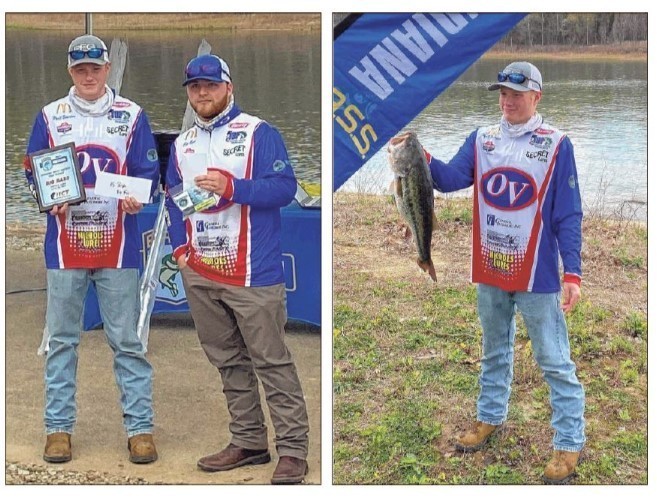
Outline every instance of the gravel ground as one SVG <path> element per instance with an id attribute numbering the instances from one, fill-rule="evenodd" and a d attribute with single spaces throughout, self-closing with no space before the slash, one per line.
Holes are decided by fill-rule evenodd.
<path id="1" fill-rule="evenodd" d="M 162 484 L 160 483 L 151 483 L 141 478 L 116 475 L 112 475 L 95 471 L 88 471 L 84 472 L 76 471 L 69 471 L 59 467 L 53 467 L 30 464 L 26 464 L 6 462 L 6 472 L 5 485 L 20 484 L 100 484 L 104 485 L 111 484 L 130 484 L 134 485 L 143 484 Z"/>

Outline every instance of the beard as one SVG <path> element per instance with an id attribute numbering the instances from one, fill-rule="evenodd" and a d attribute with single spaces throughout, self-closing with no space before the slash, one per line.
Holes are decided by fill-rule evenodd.
<path id="1" fill-rule="evenodd" d="M 229 98 L 229 94 L 227 92 L 222 99 L 217 102 L 203 103 L 199 105 L 190 103 L 192 107 L 198 116 L 205 120 L 209 120 L 219 115 L 226 107 L 228 103 Z"/>

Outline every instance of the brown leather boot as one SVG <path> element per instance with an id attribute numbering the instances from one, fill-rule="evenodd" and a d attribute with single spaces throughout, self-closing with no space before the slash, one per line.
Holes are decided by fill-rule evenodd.
<path id="1" fill-rule="evenodd" d="M 468 453 L 475 452 L 484 447 L 490 436 L 496 432 L 503 425 L 491 425 L 477 420 L 466 432 L 457 438 L 455 445 L 455 449 Z"/>
<path id="2" fill-rule="evenodd" d="M 133 463 L 140 464 L 150 463 L 155 461 L 158 459 L 158 455 L 155 446 L 152 434 L 138 434 L 128 439 L 128 448 L 130 452 L 129 461 Z"/>
<path id="3" fill-rule="evenodd" d="M 555 450 L 550 461 L 549 461 L 544 470 L 543 481 L 548 484 L 566 484 L 574 477 L 576 468 L 582 452 L 574 452 Z"/>
<path id="4" fill-rule="evenodd" d="M 197 466 L 202 470 L 209 472 L 226 471 L 246 465 L 255 465 L 268 463 L 271 459 L 268 449 L 261 449 L 255 450 L 242 448 L 230 443 L 228 446 L 218 453 L 203 457 L 197 462 Z"/>
<path id="5" fill-rule="evenodd" d="M 301 483 L 308 472 L 308 466 L 306 460 L 288 456 L 281 456 L 271 479 L 271 484 L 296 484 Z"/>
<path id="6" fill-rule="evenodd" d="M 45 448 L 43 458 L 46 462 L 53 463 L 64 463 L 70 461 L 72 458 L 70 438 L 72 438 L 70 434 L 63 432 L 55 432 L 57 433 L 48 434 Z"/>

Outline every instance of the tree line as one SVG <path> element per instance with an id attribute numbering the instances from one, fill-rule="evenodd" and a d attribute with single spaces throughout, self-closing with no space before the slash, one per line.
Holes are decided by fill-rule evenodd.
<path id="1" fill-rule="evenodd" d="M 648 36 L 648 18 L 647 13 L 532 13 L 527 16 L 508 34 L 501 40 L 501 44 L 512 47 L 519 46 L 527 47 L 557 45 L 606 45 L 627 42 L 646 41 Z"/>

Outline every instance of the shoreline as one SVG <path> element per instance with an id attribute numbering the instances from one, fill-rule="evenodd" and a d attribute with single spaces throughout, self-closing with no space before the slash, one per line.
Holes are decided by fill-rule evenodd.
<path id="1" fill-rule="evenodd" d="M 94 13 L 92 19 L 94 31 L 185 31 L 211 29 L 218 31 L 234 31 L 238 30 L 259 31 L 314 31 L 320 29 L 321 19 L 318 14 L 276 13 L 192 13 L 188 14 L 172 13 L 130 13 L 114 14 Z M 6 30 L 77 30 L 85 28 L 85 13 L 64 13 L 56 15 L 48 13 L 8 14 L 6 16 Z"/>
<path id="2" fill-rule="evenodd" d="M 483 55 L 483 59 L 517 59 L 528 58 L 543 60 L 604 60 L 643 61 L 648 59 L 647 42 L 633 42 L 613 45 L 598 45 L 573 47 L 549 46 L 529 49 L 525 47 L 514 50 L 494 47 Z"/>

